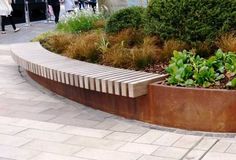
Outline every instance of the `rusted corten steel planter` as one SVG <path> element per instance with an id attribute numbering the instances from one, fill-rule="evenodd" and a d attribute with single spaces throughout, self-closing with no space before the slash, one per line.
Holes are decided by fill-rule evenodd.
<path id="1" fill-rule="evenodd" d="M 75 87 L 58 82 L 53 81 L 29 72 L 28 73 L 30 77 L 45 87 L 57 93 L 58 94 L 91 107 L 132 119 L 135 119 L 147 122 L 164 126 L 180 128 L 190 130 L 210 131 L 219 132 L 236 132 L 236 91 L 230 90 L 204 89 L 198 88 L 190 88 L 167 86 L 156 83 L 150 84 L 148 87 L 148 94 L 140 97 L 134 98 L 125 97 L 98 92 Z"/>
<path id="2" fill-rule="evenodd" d="M 151 106 L 150 107 L 152 111 L 151 116 L 151 121 L 156 124 L 167 126 L 187 129 L 194 130 L 210 131 L 223 132 L 236 132 L 236 90 L 212 89 L 194 88 L 178 87 L 161 85 L 157 83 L 150 85 L 150 94 L 151 98 L 150 102 Z"/>

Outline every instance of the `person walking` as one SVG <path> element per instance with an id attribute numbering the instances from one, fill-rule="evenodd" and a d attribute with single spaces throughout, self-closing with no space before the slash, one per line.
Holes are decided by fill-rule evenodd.
<path id="1" fill-rule="evenodd" d="M 63 0 L 48 0 L 48 4 L 52 6 L 52 8 L 55 18 L 55 23 L 58 23 L 59 22 L 60 8 L 60 4 L 61 2 L 62 4 Z"/>
<path id="2" fill-rule="evenodd" d="M 85 0 L 79 0 L 79 9 L 81 10 L 83 6 L 83 9 L 85 9 Z"/>
<path id="3" fill-rule="evenodd" d="M 15 22 L 14 22 L 12 14 L 13 10 L 11 5 L 12 1 L 10 0 L 0 0 L 0 10 L 1 20 L 2 18 L 1 22 L 1 26 L 2 32 L 0 33 L 5 34 L 6 34 L 5 27 L 7 19 L 9 19 L 10 22 L 15 32 L 19 31 L 20 29 L 21 28 L 16 28 Z"/>
<path id="4" fill-rule="evenodd" d="M 74 0 L 64 0 L 65 10 L 65 11 L 69 13 L 74 11 L 75 4 Z"/>
<path id="5" fill-rule="evenodd" d="M 95 0 L 90 0 L 90 4 L 92 7 L 94 13 L 95 15 L 96 9 L 96 5 L 97 1 Z"/>

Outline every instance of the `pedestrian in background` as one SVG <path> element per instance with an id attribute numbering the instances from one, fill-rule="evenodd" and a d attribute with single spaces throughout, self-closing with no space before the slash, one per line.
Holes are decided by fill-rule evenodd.
<path id="1" fill-rule="evenodd" d="M 95 0 L 90 0 L 90 4 L 92 7 L 94 14 L 96 11 L 96 5 L 97 1 Z"/>
<path id="2" fill-rule="evenodd" d="M 83 9 L 85 9 L 85 0 L 79 0 L 79 9 L 81 10 L 83 6 Z"/>
<path id="3" fill-rule="evenodd" d="M 21 28 L 16 28 L 15 22 L 14 22 L 12 14 L 13 10 L 11 5 L 12 1 L 10 0 L 0 0 L 0 10 L 1 20 L 2 18 L 1 22 L 1 26 L 2 32 L 0 33 L 5 34 L 6 34 L 5 27 L 7 19 L 9 19 L 10 22 L 15 32 L 19 31 L 20 29 Z"/>
<path id="4" fill-rule="evenodd" d="M 52 6 L 53 11 L 55 18 L 55 23 L 58 23 L 59 22 L 60 8 L 60 3 L 64 2 L 62 1 L 64 0 L 48 0 L 48 4 Z"/>

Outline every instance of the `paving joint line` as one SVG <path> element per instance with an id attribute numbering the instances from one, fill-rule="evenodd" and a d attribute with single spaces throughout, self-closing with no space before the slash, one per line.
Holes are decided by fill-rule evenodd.
<path id="1" fill-rule="evenodd" d="M 180 160 L 184 160 L 184 159 L 196 146 L 201 143 L 204 138 L 204 136 L 199 139 L 201 140 L 197 140 L 199 141 L 193 145 L 180 159 Z"/>
<path id="2" fill-rule="evenodd" d="M 201 160 L 202 160 L 209 151 L 221 140 L 217 139 L 208 150 L 206 150 L 204 154 L 198 159 Z"/>

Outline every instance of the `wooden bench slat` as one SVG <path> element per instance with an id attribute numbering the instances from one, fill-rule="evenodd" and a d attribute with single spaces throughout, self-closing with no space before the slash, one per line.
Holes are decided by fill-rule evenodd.
<path id="1" fill-rule="evenodd" d="M 147 85 L 164 77 L 165 76 L 161 75 L 139 71 L 135 71 L 116 68 L 101 65 L 97 64 L 93 64 L 81 61 L 70 59 L 66 57 L 53 53 L 45 49 L 38 43 L 24 43 L 20 44 L 16 44 L 12 45 L 11 50 L 11 54 L 15 62 L 26 70 L 35 74 L 46 78 L 55 81 L 69 85 L 74 86 L 105 93 L 118 95 L 123 96 L 131 97 L 133 98 L 147 94 Z"/>

